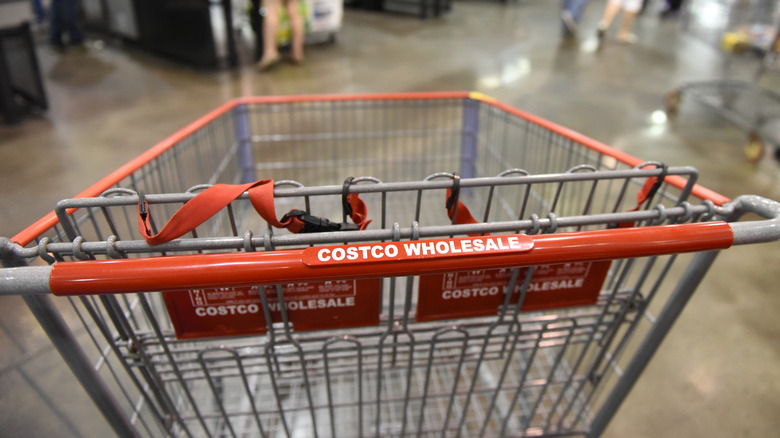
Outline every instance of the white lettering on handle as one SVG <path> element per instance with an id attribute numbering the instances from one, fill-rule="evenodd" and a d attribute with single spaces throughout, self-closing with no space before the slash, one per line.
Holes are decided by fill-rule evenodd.
<path id="1" fill-rule="evenodd" d="M 390 260 L 419 259 L 437 257 L 454 257 L 483 254 L 487 255 L 530 251 L 533 247 L 533 241 L 531 237 L 526 235 L 503 235 L 499 236 L 488 236 L 422 241 L 381 243 L 370 245 L 349 245 L 303 249 L 302 257 L 305 264 L 310 265 L 336 264 L 354 262 L 374 262 Z"/>

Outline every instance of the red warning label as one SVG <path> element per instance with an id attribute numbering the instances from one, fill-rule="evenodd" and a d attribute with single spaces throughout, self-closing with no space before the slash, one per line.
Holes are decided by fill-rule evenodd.
<path id="1" fill-rule="evenodd" d="M 480 270 L 420 276 L 417 312 L 417 321 L 426 321 L 481 316 L 496 314 L 499 308 L 505 301 L 505 290 L 509 284 L 514 268 L 507 268 L 495 270 Z M 521 309 L 527 311 L 595 304 L 610 266 L 610 261 L 601 261 L 539 266 L 535 268 Z M 509 304 L 516 304 L 529 268 L 519 268 L 516 284 Z"/>
<path id="2" fill-rule="evenodd" d="M 381 279 L 334 281 L 315 283 L 290 283 L 281 286 L 283 300 L 279 296 L 276 287 L 266 287 L 267 306 L 273 322 L 282 322 L 282 304 L 295 331 L 328 329 L 372 325 L 378 324 L 381 301 Z M 261 334 L 267 331 L 266 316 L 261 299 L 259 287 L 230 287 L 168 292 L 163 293 L 164 300 L 178 339 L 184 339 Z"/>

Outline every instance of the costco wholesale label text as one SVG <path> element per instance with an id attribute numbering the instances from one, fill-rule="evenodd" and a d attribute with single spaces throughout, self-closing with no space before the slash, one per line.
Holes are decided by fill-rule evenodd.
<path id="1" fill-rule="evenodd" d="M 358 262 L 410 258 L 421 258 L 441 256 L 452 256 L 482 253 L 499 253 L 521 251 L 529 251 L 532 247 L 534 242 L 526 235 L 512 235 L 510 236 L 493 236 L 436 240 L 430 240 L 359 245 L 350 245 L 331 247 L 311 248 L 304 251 L 304 261 L 308 264 L 324 264 L 336 262 Z"/>

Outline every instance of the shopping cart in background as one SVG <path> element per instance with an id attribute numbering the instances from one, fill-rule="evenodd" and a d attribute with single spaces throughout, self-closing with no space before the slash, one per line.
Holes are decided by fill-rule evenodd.
<path id="1" fill-rule="evenodd" d="M 780 117 L 780 93 L 760 83 L 765 71 L 776 68 L 780 45 L 778 27 L 780 17 L 776 0 L 722 0 L 718 1 L 693 1 L 688 7 L 681 24 L 684 32 L 727 53 L 723 79 L 687 82 L 663 96 L 667 115 L 676 116 L 682 101 L 689 99 L 711 108 L 749 135 L 743 146 L 745 157 L 753 163 L 765 156 L 765 144 L 776 158 L 780 160 L 780 141 L 778 121 Z M 745 71 L 746 65 L 751 71 Z"/>
<path id="2" fill-rule="evenodd" d="M 120 436 L 530 436 L 599 435 L 605 428 L 720 250 L 729 246 L 778 240 L 779 203 L 748 195 L 731 201 L 696 184 L 697 170 L 642 161 L 474 92 L 423 94 L 242 98 L 223 105 L 72 199 L 62 200 L 53 212 L 1 245 L 4 265 L 0 294 L 21 294 L 87 392 Z M 79 318 L 79 327 L 69 327 L 51 302 L 68 299 Z M 735 222 L 746 211 L 766 219 Z"/>

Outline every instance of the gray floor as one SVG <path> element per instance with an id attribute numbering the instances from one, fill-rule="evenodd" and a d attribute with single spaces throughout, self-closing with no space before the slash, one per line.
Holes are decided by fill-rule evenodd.
<path id="1" fill-rule="evenodd" d="M 683 100 L 677 119 L 665 122 L 653 119 L 653 113 L 663 108 L 663 95 L 672 88 L 691 81 L 724 77 L 724 53 L 681 29 L 680 21 L 659 21 L 656 1 L 636 25 L 639 43 L 628 47 L 608 38 L 600 48 L 593 37 L 605 1 L 590 1 L 577 42 L 561 42 L 557 0 L 519 0 L 506 5 L 490 1 L 458 1 L 446 17 L 422 21 L 412 17 L 347 10 L 336 44 L 308 47 L 305 66 L 283 65 L 269 73 L 257 73 L 250 65 L 233 71 L 209 72 L 198 71 L 109 42 L 101 47 L 91 43 L 85 51 L 54 52 L 42 45 L 39 54 L 51 109 L 14 126 L 0 125 L 0 235 L 13 235 L 53 208 L 55 201 L 79 192 L 149 147 L 226 100 L 236 96 L 323 93 L 363 93 L 407 91 L 476 90 L 645 159 L 698 167 L 703 185 L 730 197 L 750 193 L 780 199 L 780 165 L 769 157 L 754 165 L 743 159 L 744 133 L 700 105 Z M 777 244 L 736 248 L 725 251 L 605 433 L 610 437 L 650 437 L 777 436 L 780 424 L 780 304 Z M 0 309 L 0 436 L 100 437 L 111 432 L 78 385 L 18 297 L 2 297 Z M 733 63 L 731 73 L 748 77 L 757 64 L 749 57 Z M 762 80 L 767 87 L 779 84 L 771 71 Z"/>

